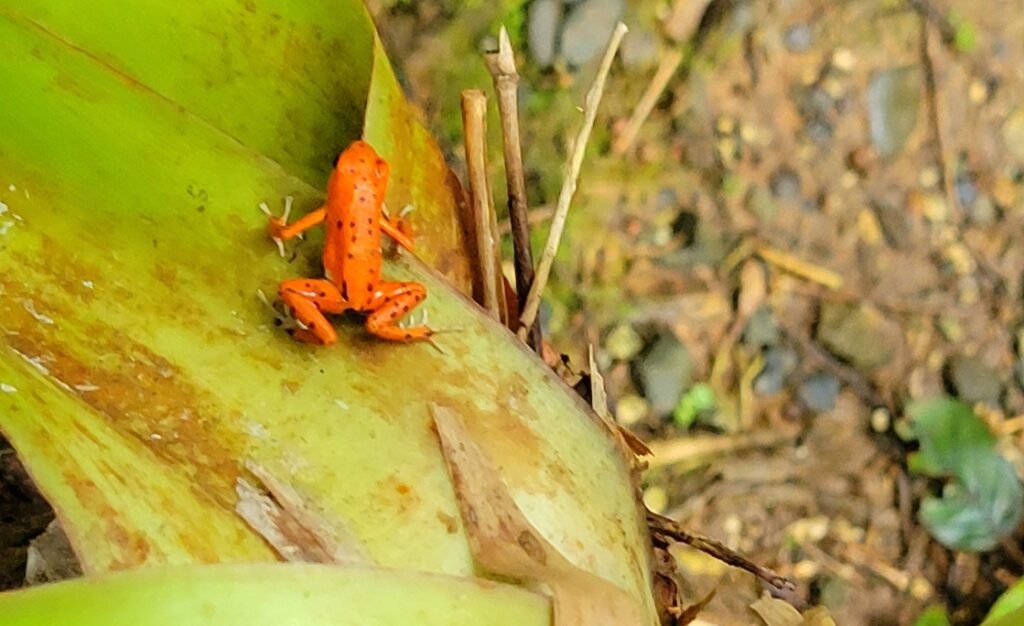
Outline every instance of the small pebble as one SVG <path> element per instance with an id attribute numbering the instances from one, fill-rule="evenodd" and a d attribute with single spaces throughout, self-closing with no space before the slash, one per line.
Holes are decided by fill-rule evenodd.
<path id="1" fill-rule="evenodd" d="M 813 560 L 806 559 L 800 561 L 793 566 L 793 576 L 799 580 L 807 581 L 814 579 L 820 571 L 820 566 Z"/>
<path id="2" fill-rule="evenodd" d="M 672 333 L 663 333 L 651 343 L 650 347 L 637 359 L 633 362 L 633 373 L 653 413 L 659 417 L 669 415 L 678 404 L 685 390 L 692 384 L 693 362 L 688 349 Z"/>
<path id="3" fill-rule="evenodd" d="M 853 69 L 856 64 L 856 58 L 851 50 L 843 47 L 839 47 L 833 52 L 832 59 L 832 65 L 837 69 L 844 72 L 848 72 Z"/>
<path id="4" fill-rule="evenodd" d="M 784 45 L 791 52 L 800 53 L 805 52 L 810 49 L 813 43 L 813 38 L 811 30 L 807 24 L 801 23 L 793 25 L 786 29 L 783 37 Z"/>
<path id="5" fill-rule="evenodd" d="M 891 416 L 888 410 L 882 407 L 878 407 L 873 410 L 870 418 L 870 422 L 872 430 L 877 433 L 883 433 L 889 430 L 891 423 Z"/>
<path id="6" fill-rule="evenodd" d="M 967 404 L 982 403 L 998 406 L 1002 388 L 999 379 L 999 374 L 977 357 L 955 356 L 950 361 L 947 367 L 947 375 L 958 395 Z"/>
<path id="7" fill-rule="evenodd" d="M 966 174 L 962 174 L 956 178 L 954 186 L 958 202 L 964 207 L 969 209 L 973 206 L 978 197 L 978 189 L 971 176 Z"/>
<path id="8" fill-rule="evenodd" d="M 939 183 L 940 175 L 939 169 L 933 166 L 929 166 L 922 169 L 919 175 L 919 184 L 925 188 L 933 188 Z"/>
<path id="9" fill-rule="evenodd" d="M 716 124 L 716 130 L 719 134 L 726 135 L 732 134 L 734 131 L 736 126 L 736 122 L 732 117 L 726 116 L 718 117 Z"/>
<path id="10" fill-rule="evenodd" d="M 643 341 L 637 332 L 629 324 L 622 324 L 615 327 L 608 335 L 605 341 L 605 349 L 612 358 L 621 361 L 627 361 L 631 359 L 640 352 L 643 346 Z"/>
<path id="11" fill-rule="evenodd" d="M 786 168 L 782 168 L 773 175 L 770 182 L 770 186 L 773 194 L 777 197 L 784 200 L 798 200 L 801 195 L 801 183 L 798 175 L 792 169 Z"/>
<path id="12" fill-rule="evenodd" d="M 642 69 L 652 66 L 658 58 L 658 37 L 653 33 L 645 29 L 631 29 L 629 35 L 623 39 L 621 53 L 623 62 L 626 67 L 637 69 Z"/>
<path id="13" fill-rule="evenodd" d="M 874 211 L 869 208 L 862 208 L 859 212 L 857 218 L 857 230 L 861 240 L 870 245 L 876 245 L 882 241 L 882 232 L 880 223 Z"/>
<path id="14" fill-rule="evenodd" d="M 820 145 L 824 145 L 831 141 L 833 134 L 833 130 L 830 124 L 821 120 L 813 120 L 807 124 L 806 131 L 809 137 L 816 143 Z"/>
<path id="15" fill-rule="evenodd" d="M 824 413 L 830 411 L 834 408 L 836 399 L 840 389 L 840 383 L 833 375 L 826 373 L 819 373 L 813 375 L 803 382 L 798 391 L 799 398 L 813 411 L 817 413 Z"/>
<path id="16" fill-rule="evenodd" d="M 924 92 L 924 83 L 921 70 L 916 66 L 902 66 L 875 73 L 870 80 L 868 90 L 868 116 L 870 136 L 873 144 L 883 158 L 890 158 L 901 151 L 911 133 L 917 124 L 921 98 Z"/>
<path id="17" fill-rule="evenodd" d="M 572 7 L 566 19 L 561 41 L 561 52 L 567 63 L 576 66 L 584 64 L 597 56 L 606 46 L 611 34 L 624 12 L 624 0 L 584 0 Z"/>
<path id="18" fill-rule="evenodd" d="M 529 49 L 532 56 L 537 63 L 543 67 L 549 66 L 554 59 L 557 34 L 561 21 L 561 9 L 558 0 L 535 0 L 530 6 L 528 15 L 527 34 Z"/>
<path id="19" fill-rule="evenodd" d="M 989 91 L 988 88 L 984 82 L 976 79 L 969 86 L 968 93 L 970 101 L 975 104 L 982 104 L 987 100 Z"/>
<path id="20" fill-rule="evenodd" d="M 641 397 L 634 394 L 628 394 L 620 398 L 616 406 L 616 418 L 619 423 L 626 426 L 632 425 L 645 418 L 648 412 L 648 403 Z"/>
<path id="21" fill-rule="evenodd" d="M 785 348 L 776 347 L 767 350 L 764 354 L 764 365 L 761 371 L 754 380 L 753 387 L 754 391 L 761 395 L 774 395 L 782 390 L 788 377 L 796 367 L 799 361 L 796 353 Z"/>

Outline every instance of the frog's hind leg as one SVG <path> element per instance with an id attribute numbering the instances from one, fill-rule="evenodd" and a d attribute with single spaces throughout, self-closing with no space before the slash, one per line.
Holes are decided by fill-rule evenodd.
<path id="1" fill-rule="evenodd" d="M 384 281 L 378 287 L 377 295 L 369 308 L 373 310 L 366 322 L 366 328 L 370 333 L 387 340 L 403 342 L 429 340 L 435 332 L 425 325 L 403 328 L 398 325 L 398 321 L 407 314 L 426 298 L 426 288 L 417 282 L 392 282 Z"/>
<path id="2" fill-rule="evenodd" d="M 302 327 L 290 331 L 295 338 L 305 342 L 327 345 L 333 344 L 338 336 L 323 313 L 335 314 L 345 312 L 349 307 L 335 285 L 329 281 L 318 279 L 294 279 L 282 282 L 279 288 L 280 296 Z"/>

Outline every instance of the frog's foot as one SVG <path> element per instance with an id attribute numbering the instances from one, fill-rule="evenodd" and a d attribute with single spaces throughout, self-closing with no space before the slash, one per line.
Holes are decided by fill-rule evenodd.
<path id="1" fill-rule="evenodd" d="M 413 326 L 404 326 L 399 323 L 399 319 L 406 315 L 426 298 L 426 288 L 417 282 L 396 282 L 384 281 L 378 287 L 379 296 L 368 307 L 371 312 L 366 321 L 366 328 L 370 333 L 387 340 L 401 342 L 428 341 L 435 332 L 424 324 Z"/>
<path id="2" fill-rule="evenodd" d="M 348 309 L 348 305 L 334 284 L 326 280 L 318 279 L 295 279 L 282 282 L 279 288 L 279 294 L 300 326 L 289 331 L 292 336 L 301 341 L 326 345 L 332 345 L 337 339 L 336 333 L 323 313 L 341 313 Z"/>
<path id="3" fill-rule="evenodd" d="M 287 306 L 282 306 L 282 301 L 271 301 L 262 289 L 257 289 L 257 297 L 270 311 L 274 319 L 275 326 L 282 327 L 290 332 L 294 330 L 308 330 L 303 323 L 291 315 Z"/>
<path id="4" fill-rule="evenodd" d="M 288 219 L 291 212 L 293 201 L 292 195 L 285 198 L 285 206 L 283 215 L 279 218 L 273 214 L 265 202 L 261 202 L 259 205 L 260 210 L 269 217 L 268 229 L 274 242 L 277 246 L 281 257 L 285 258 L 285 250 L 283 240 L 281 233 L 287 226 Z"/>

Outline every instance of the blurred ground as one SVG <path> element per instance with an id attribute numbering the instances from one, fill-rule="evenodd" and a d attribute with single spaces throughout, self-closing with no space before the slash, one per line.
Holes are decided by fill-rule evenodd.
<path id="1" fill-rule="evenodd" d="M 827 0 L 725 1 L 518 0 L 372 1 L 384 41 L 413 99 L 420 103 L 453 162 L 461 160 L 458 91 L 491 86 L 479 53 L 493 47 L 497 24 L 506 23 L 521 54 L 524 149 L 539 252 L 544 223 L 558 192 L 567 143 L 579 124 L 579 104 L 614 20 L 622 14 L 632 29 L 609 85 L 543 316 L 547 338 L 581 365 L 589 342 L 596 345 L 616 416 L 660 452 L 646 478 L 647 504 L 797 580 L 806 599 L 829 607 L 838 624 L 909 624 L 929 604 L 945 605 L 956 624 L 977 624 L 996 597 L 1024 571 L 1023 531 L 983 555 L 953 552 L 936 543 L 917 522 L 917 503 L 938 485 L 907 471 L 904 408 L 910 400 L 951 394 L 977 407 L 1000 438 L 1000 451 L 1024 474 L 1024 105 L 1024 15 L 1018 2 Z M 720 593 L 701 617 L 714 624 L 755 623 L 746 606 L 760 594 L 752 580 L 694 555 L 680 553 L 691 601 L 718 584 Z M 627 148 L 628 120 L 657 72 L 671 75 L 651 114 Z M 490 124 L 498 206 L 504 191 L 497 123 Z"/>

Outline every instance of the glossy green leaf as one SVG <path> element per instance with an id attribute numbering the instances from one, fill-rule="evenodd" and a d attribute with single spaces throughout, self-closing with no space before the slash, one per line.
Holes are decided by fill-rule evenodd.
<path id="1" fill-rule="evenodd" d="M 486 581 L 374 569 L 342 568 L 302 564 L 276 565 L 199 566 L 160 568 L 63 582 L 12 593 L 0 593 L 0 615 L 5 626 L 388 626 L 413 623 L 419 626 L 518 626 L 524 624 L 548 625 L 550 606 L 545 598 L 515 587 Z"/>
<path id="2" fill-rule="evenodd" d="M 950 626 L 949 618 L 944 607 L 936 605 L 929 607 L 922 612 L 914 622 L 913 626 Z"/>
<path id="3" fill-rule="evenodd" d="M 1000 597 L 991 608 L 984 624 L 987 625 L 994 620 L 1015 612 L 1022 618 L 1024 618 L 1024 579 L 1017 582 L 1006 591 Z"/>
<path id="4" fill-rule="evenodd" d="M 912 403 L 907 411 L 911 419 L 912 432 L 919 441 L 921 446 L 918 459 L 920 471 L 936 476 L 958 472 L 970 465 L 976 455 L 984 456 L 990 454 L 995 444 L 995 438 L 984 423 L 974 414 L 970 407 L 952 398 L 936 398 Z"/>
<path id="5" fill-rule="evenodd" d="M 438 337 L 444 354 L 426 345 L 396 345 L 369 338 L 357 317 L 338 318 L 339 344 L 326 349 L 296 343 L 280 330 L 256 293 L 274 293 L 279 280 L 319 273 L 320 235 L 301 243 L 294 261 L 282 260 L 267 237 L 259 202 L 276 206 L 290 194 L 301 212 L 318 206 L 331 153 L 354 136 L 353 111 L 370 116 L 362 129 L 394 166 L 394 195 L 416 199 L 418 240 L 434 266 L 459 280 L 459 228 L 453 218 L 457 186 L 399 94 L 373 31 L 357 2 L 138 2 L 102 3 L 83 12 L 79 3 L 37 1 L 0 8 L 0 298 L 0 425 L 60 517 L 87 573 L 178 563 L 273 560 L 275 555 L 234 514 L 236 484 L 250 459 L 287 482 L 339 532 L 351 532 L 374 562 L 384 567 L 466 576 L 476 573 L 428 410 L 430 402 L 449 406 L 465 417 L 474 440 L 493 458 L 520 507 L 540 533 L 574 563 L 629 591 L 652 617 L 646 532 L 635 501 L 628 464 L 596 418 L 539 360 L 436 273 L 404 254 L 386 263 L 385 277 L 424 282 L 432 326 L 455 331 Z"/>
<path id="6" fill-rule="evenodd" d="M 947 546 L 960 550 L 983 551 L 995 547 L 1000 539 L 1012 533 L 1021 520 L 1024 491 L 1011 465 L 1004 459 L 994 454 L 976 457 L 959 475 L 962 482 L 948 484 L 941 498 L 927 497 L 921 504 L 921 519 L 935 538 Z"/>
<path id="7" fill-rule="evenodd" d="M 941 543 L 956 549 L 978 551 L 990 549 L 1014 530 L 1024 514 L 1024 490 L 1011 465 L 994 450 L 995 438 L 981 420 L 964 404 L 948 397 L 915 403 L 908 411 L 912 419 L 911 427 L 921 446 L 911 465 L 915 470 L 935 476 L 952 475 L 956 480 L 947 485 L 941 498 L 927 497 L 922 503 L 920 514 L 922 522 Z"/>

